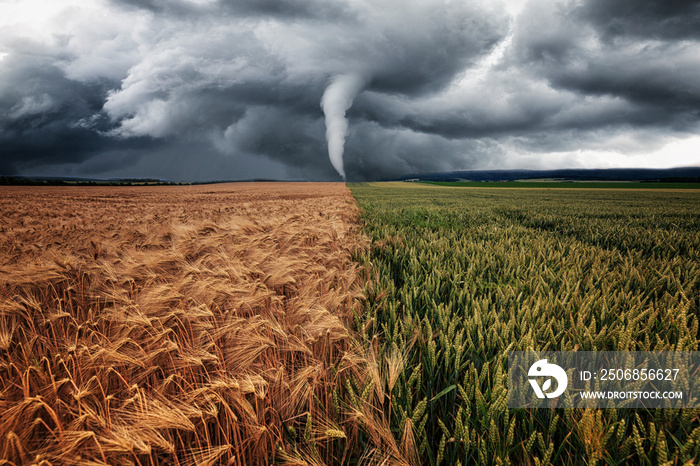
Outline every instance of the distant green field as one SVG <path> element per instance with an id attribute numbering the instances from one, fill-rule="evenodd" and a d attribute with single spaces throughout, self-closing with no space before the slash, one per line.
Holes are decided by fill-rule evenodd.
<path id="1" fill-rule="evenodd" d="M 678 183 L 646 182 L 642 183 L 636 182 L 569 182 L 547 181 L 515 181 L 511 182 L 420 182 L 426 184 L 454 187 L 502 188 L 543 188 L 606 189 L 696 189 L 700 190 L 700 183 Z"/>
<path id="2" fill-rule="evenodd" d="M 520 464 L 537 465 L 696 464 L 700 456 L 700 410 L 568 409 L 507 409 L 507 354 L 512 351 L 539 350 L 584 351 L 607 350 L 700 350 L 699 316 L 700 296 L 700 193 L 692 191 L 526 190 L 498 190 L 495 183 L 468 183 L 485 189 L 452 189 L 416 183 L 349 185 L 363 212 L 364 230 L 372 241 L 371 251 L 362 259 L 378 282 L 370 286 L 364 312 L 357 314 L 355 329 L 376 350 L 391 383 L 384 404 L 397 442 L 409 452 L 414 440 L 420 464 Z M 508 183 L 525 187 L 529 183 Z M 551 187 L 559 183 L 539 183 Z M 589 183 L 571 183 L 578 187 Z"/>

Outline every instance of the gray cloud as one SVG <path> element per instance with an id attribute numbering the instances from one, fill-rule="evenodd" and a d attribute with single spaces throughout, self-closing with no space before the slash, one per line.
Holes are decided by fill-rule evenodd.
<path id="1" fill-rule="evenodd" d="M 99 113 L 108 90 L 114 83 L 102 80 L 84 83 L 68 79 L 63 71 L 54 66 L 46 57 L 38 55 L 31 57 L 10 57 L 5 59 L 3 64 L 6 68 L 0 81 L 0 129 L 0 172 L 11 174 L 34 168 L 37 164 L 76 163 L 90 158 L 113 145 L 113 140 L 100 134 L 99 129 L 108 127 Z M 149 148 L 149 141 L 138 137 L 125 142 L 124 148 Z"/>
<path id="2" fill-rule="evenodd" d="M 697 44 L 662 44 L 648 44 L 641 50 L 631 44 L 626 47 L 589 57 L 583 69 L 576 67 L 565 67 L 550 74 L 552 82 L 559 86 L 590 95 L 615 95 L 637 104 L 658 109 L 656 113 L 648 112 L 646 119 L 660 123 L 664 121 L 673 121 L 676 115 L 681 118 L 690 117 L 695 121 L 700 114 L 700 87 L 697 80 L 700 70 L 700 61 Z"/>
<path id="3" fill-rule="evenodd" d="M 597 128 L 628 126 L 651 126 L 691 132 L 697 130 L 700 113 L 700 88 L 696 78 L 700 72 L 700 45 L 694 35 L 700 28 L 697 5 L 690 2 L 666 2 L 636 1 L 606 2 L 591 0 L 587 2 L 564 4 L 553 10 L 547 1 L 532 2 L 516 24 L 514 42 L 509 59 L 523 72 L 537 79 L 544 79 L 553 89 L 574 94 L 578 103 L 596 99 L 618 100 L 617 111 L 610 111 L 609 105 L 602 106 L 596 120 L 565 120 L 566 125 L 585 129 L 598 122 Z M 669 24 L 677 24 L 678 28 L 673 35 L 665 30 Z"/>
<path id="4" fill-rule="evenodd" d="M 576 13 L 593 24 L 602 32 L 605 39 L 612 40 L 620 36 L 630 36 L 660 39 L 700 39 L 700 4 L 694 0 L 619 0 L 615 1 L 597 0 L 589 0 L 576 9 Z"/>
<path id="5" fill-rule="evenodd" d="M 700 113 L 700 44 L 697 2 L 530 0 L 516 17 L 510 17 L 502 5 L 486 2 L 398 0 L 349 0 L 330 2 L 323 0 L 105 0 L 91 8 L 73 7 L 42 26 L 51 33 L 35 38 L 16 25 L 4 28 L 0 41 L 0 121 L 0 171 L 4 173 L 61 173 L 115 176 L 119 173 L 179 179 L 263 177 L 266 172 L 282 178 L 337 179 L 328 157 L 321 97 L 335 75 L 361 75 L 366 84 L 347 113 L 349 125 L 344 162 L 350 179 L 391 177 L 410 172 L 512 166 L 514 150 L 543 153 L 581 149 L 637 153 L 698 132 Z M 630 144 L 635 137 L 655 139 L 651 145 Z"/>

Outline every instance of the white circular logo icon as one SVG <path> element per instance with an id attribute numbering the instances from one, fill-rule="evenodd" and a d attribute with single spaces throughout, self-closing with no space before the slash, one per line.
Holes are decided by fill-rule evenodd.
<path id="1" fill-rule="evenodd" d="M 551 364 L 547 363 L 547 359 L 543 359 L 535 362 L 530 368 L 528 372 L 528 377 L 545 378 L 541 386 L 536 379 L 529 378 L 528 380 L 538 398 L 542 399 L 547 398 L 555 398 L 561 395 L 565 390 L 568 384 L 568 379 L 565 371 L 559 366 L 555 364 Z M 548 392 L 552 387 L 552 379 L 555 379 L 557 383 L 556 390 Z"/>

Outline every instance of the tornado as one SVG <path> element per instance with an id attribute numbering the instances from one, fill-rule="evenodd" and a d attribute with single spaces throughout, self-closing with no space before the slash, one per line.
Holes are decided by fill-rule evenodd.
<path id="1" fill-rule="evenodd" d="M 352 105 L 354 99 L 365 84 L 365 78 L 358 74 L 344 74 L 334 76 L 322 96 L 321 105 L 325 116 L 326 134 L 329 158 L 333 166 L 342 178 L 346 181 L 343 159 L 345 137 L 348 131 L 348 122 L 346 116 L 346 112 Z"/>

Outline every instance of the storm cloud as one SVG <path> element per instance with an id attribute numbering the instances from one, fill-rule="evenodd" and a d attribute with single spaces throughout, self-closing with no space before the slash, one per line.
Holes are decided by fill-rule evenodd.
<path id="1" fill-rule="evenodd" d="M 617 2 L 533 0 L 523 4 L 442 0 L 340 0 L 99 0 L 86 4 L 71 0 L 56 0 L 50 10 L 37 12 L 38 0 L 0 4 L 0 143 L 0 173 L 5 174 L 153 177 L 194 180 L 260 178 L 300 179 L 341 179 L 328 158 L 327 120 L 320 103 L 331 84 L 354 75 L 353 101 L 346 113 L 345 146 L 340 165 L 351 179 L 389 178 L 416 172 L 474 168 L 557 167 L 700 164 L 700 155 L 693 156 L 700 120 L 700 8 L 697 3 L 627 0 Z M 685 142 L 687 155 L 670 161 L 663 148 Z"/>

